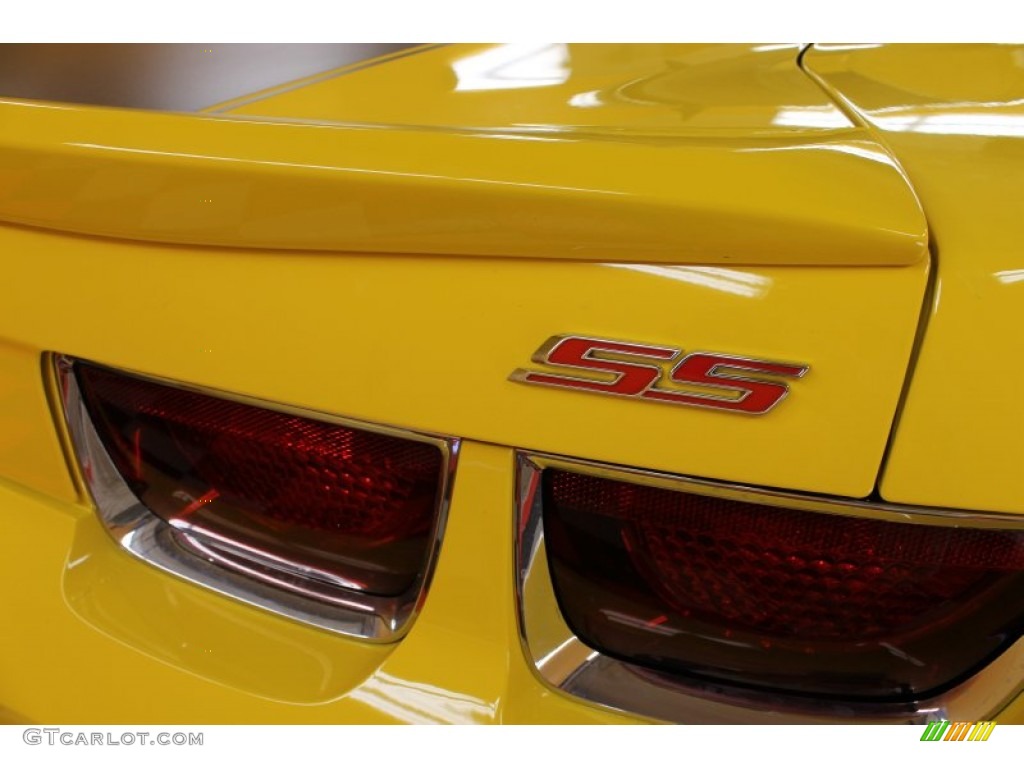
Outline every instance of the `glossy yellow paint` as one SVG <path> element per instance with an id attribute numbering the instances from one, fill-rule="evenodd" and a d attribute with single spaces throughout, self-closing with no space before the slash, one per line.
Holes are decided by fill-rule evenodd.
<path id="1" fill-rule="evenodd" d="M 8 268 L 10 278 L 25 287 L 0 304 L 0 324 L 24 349 L 61 352 L 130 370 L 349 417 L 493 443 L 679 473 L 857 497 L 867 495 L 874 485 L 911 349 L 927 273 L 926 266 L 818 270 L 807 268 L 746 269 L 414 257 L 329 256 L 174 247 L 70 237 L 11 227 L 0 229 L 0 249 L 19 256 Z M 810 364 L 808 376 L 791 384 L 791 396 L 766 416 L 757 417 L 528 386 L 507 380 L 551 334 L 561 332 Z M 24 433 L 49 429 L 34 420 Z"/>
<path id="2" fill-rule="evenodd" d="M 519 649 L 512 583 L 512 530 L 507 493 L 512 483 L 510 450 L 468 443 L 460 460 L 470 471 L 455 493 L 445 544 L 430 597 L 407 637 L 397 645 L 372 645 L 339 637 L 261 612 L 163 574 L 127 555 L 108 537 L 88 507 L 61 503 L 0 481 L 0 508 L 4 513 L 4 536 L 0 538 L 0 579 L 19 588 L 0 591 L 0 613 L 20 619 L 0 623 L 0 695 L 11 721 L 116 723 L 545 722 L 626 722 L 629 718 L 579 704 L 548 690 L 534 677 Z"/>
<path id="3" fill-rule="evenodd" d="M 68 475 L 66 458 L 60 443 L 55 441 L 52 430 L 43 428 L 44 424 L 52 423 L 50 405 L 55 400 L 43 385 L 43 365 L 39 349 L 32 346 L 25 346 L 4 336 L 0 331 L 0 424 L 4 425 L 0 433 L 0 476 L 64 501 L 77 501 L 81 495 Z"/>
<path id="4" fill-rule="evenodd" d="M 899 46 L 847 48 L 827 46 L 809 53 L 804 62 L 843 96 L 897 154 L 928 212 L 937 260 L 937 281 L 924 339 L 881 486 L 884 497 L 895 502 L 1024 513 L 1024 476 L 1019 469 L 1024 450 L 1024 412 L 1020 400 L 1020 383 L 1024 378 L 1024 295 L 1024 199 L 1021 194 L 1024 175 L 1024 48 L 1017 46 Z"/>
<path id="5" fill-rule="evenodd" d="M 386 66 L 361 65 L 338 76 L 319 77 L 213 108 L 210 112 L 261 118 L 302 120 L 320 124 L 369 124 L 385 126 L 418 126 L 439 129 L 503 129 L 556 136 L 641 138 L 705 134 L 713 138 L 752 138 L 853 128 L 853 122 L 795 66 L 799 45 L 703 45 L 681 44 L 623 45 L 543 44 L 446 45 L 388 58 Z"/>
<path id="6" fill-rule="evenodd" d="M 508 124 L 507 114 L 488 115 L 490 103 L 520 103 L 520 89 L 488 90 L 466 110 L 443 77 L 412 78 L 402 87 L 452 105 L 454 125 L 420 125 L 417 104 L 399 96 L 398 107 L 344 123 L 304 114 L 306 88 L 269 98 L 252 105 L 274 116 L 168 114 L 0 100 L 0 220 L 67 231 L 163 242 L 257 248 L 711 264 L 834 265 L 907 265 L 923 260 L 927 228 L 916 199 L 891 157 L 860 128 L 852 126 L 796 68 L 794 50 L 725 49 L 721 56 L 700 48 L 669 48 L 622 67 L 620 61 L 631 45 L 581 48 L 578 78 L 572 68 L 549 102 L 523 99 L 522 115 L 542 125 Z M 454 46 L 430 51 L 306 86 L 313 93 L 352 76 L 356 88 L 378 94 L 377 74 L 397 68 L 396 81 L 416 72 L 446 71 L 473 56 L 497 54 Z M 606 124 L 623 121 L 620 131 L 591 126 L 554 131 L 546 127 L 566 118 L 562 97 L 572 101 L 576 89 L 599 87 L 619 93 L 620 105 L 596 111 Z M 723 77 L 717 109 L 686 119 L 690 103 L 678 96 L 694 84 L 676 73 L 702 61 Z M 764 80 L 768 95 L 752 99 L 744 82 Z M 626 86 L 628 79 L 653 68 L 649 81 Z M 544 61 L 519 62 L 531 72 Z M 713 92 L 714 76 L 698 92 Z M 333 103 L 330 91 L 314 98 Z"/>
<path id="7" fill-rule="evenodd" d="M 262 98 L 229 114 L 192 116 L 0 102 L 0 228 L 8 290 L 0 309 L 0 584 L 18 585 L 0 592 L 0 632 L 0 720 L 50 722 L 635 722 L 552 691 L 536 678 L 520 649 L 513 590 L 513 449 L 517 447 L 705 477 L 856 497 L 873 490 L 908 364 L 929 272 L 923 214 L 902 170 L 867 128 L 848 124 L 796 66 L 793 49 L 589 46 L 565 48 L 565 66 L 541 49 L 493 72 L 495 47 L 445 47 L 405 58 Z M 371 645 L 296 624 L 162 574 L 120 550 L 77 494 L 47 405 L 40 360 L 50 351 L 279 403 L 464 438 L 448 525 L 430 592 L 408 635 L 396 645 Z M 549 335 L 572 333 L 805 363 L 812 369 L 775 411 L 758 418 L 529 387 L 506 380 Z M 565 67 L 565 80 L 508 87 L 509 79 L 547 77 Z M 402 98 L 379 98 L 389 69 Z M 477 89 L 458 87 L 460 67 Z"/>
<path id="8" fill-rule="evenodd" d="M 1012 724 L 1024 724 L 1024 696 L 1018 696 L 1011 702 L 993 718 L 1001 723 Z"/>
<path id="9" fill-rule="evenodd" d="M 3 408 L 12 428 L 1 437 L 6 474 L 27 483 L 46 468 L 49 487 L 69 484 L 48 412 L 19 406 L 43 396 L 38 357 L 53 349 L 124 367 L 293 405 L 499 443 L 656 468 L 858 495 L 869 491 L 879 463 L 912 337 L 926 270 L 919 268 L 830 270 L 822 279 L 811 269 L 744 270 L 452 259 L 297 256 L 123 243 L 3 227 L 0 248 L 19 255 L 9 274 L 26 289 L 9 295 L 0 309 L 0 324 L 20 341 L 0 349 L 0 359 L 30 357 Z M 2 495 L 1 583 L 24 585 L 1 595 L 0 614 L 29 618 L 0 628 L 0 700 L 32 721 L 112 722 L 599 721 L 608 716 L 548 690 L 531 675 L 519 647 L 512 594 L 512 466 L 510 449 L 471 443 L 463 451 L 443 554 L 423 612 L 405 640 L 395 647 L 369 646 L 297 625 L 169 578 L 117 549 L 87 508 L 29 496 L 10 486 Z M 553 328 L 805 360 L 814 368 L 775 412 L 754 418 L 525 387 L 506 380 Z M 871 392 L 857 412 L 842 410 L 833 402 L 849 395 L 850 377 Z M 17 451 L 27 437 L 53 460 L 39 465 Z M 879 311 L 858 326 L 853 323 L 864 300 L 879 300 Z M 866 360 L 889 374 L 871 377 Z M 819 319 L 807 324 L 805 307 Z"/>

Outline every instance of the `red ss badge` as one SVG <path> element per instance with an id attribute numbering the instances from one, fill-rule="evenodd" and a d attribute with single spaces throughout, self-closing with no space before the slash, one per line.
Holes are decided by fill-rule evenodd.
<path id="1" fill-rule="evenodd" d="M 567 335 L 550 337 L 531 358 L 535 363 L 594 374 L 582 377 L 522 369 L 514 370 L 509 380 L 531 384 L 571 389 L 757 415 L 767 413 L 788 394 L 788 385 L 778 378 L 800 378 L 809 370 L 809 366 L 703 352 L 693 352 L 681 357 L 666 375 L 665 364 L 673 362 L 682 355 L 682 349 Z"/>

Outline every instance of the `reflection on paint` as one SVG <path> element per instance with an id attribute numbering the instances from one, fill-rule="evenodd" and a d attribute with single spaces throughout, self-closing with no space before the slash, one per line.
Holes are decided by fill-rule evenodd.
<path id="1" fill-rule="evenodd" d="M 604 103 L 600 97 L 600 91 L 593 90 L 576 94 L 571 97 L 568 102 L 571 106 L 579 108 L 592 108 L 602 106 Z"/>
<path id="2" fill-rule="evenodd" d="M 771 278 L 751 272 L 717 267 L 689 266 L 668 266 L 637 264 L 609 264 L 610 267 L 640 272 L 693 284 L 705 288 L 751 298 L 761 297 L 767 293 L 773 282 Z"/>
<path id="3" fill-rule="evenodd" d="M 407 680 L 383 672 L 379 672 L 352 693 L 349 698 L 357 700 L 384 714 L 389 715 L 403 722 L 418 724 L 468 724 L 485 722 L 493 720 L 496 706 L 483 700 L 436 686 Z"/>
<path id="4" fill-rule="evenodd" d="M 947 135 L 1024 137 L 1024 114 L 1008 114 L 997 110 L 1024 107 L 1024 99 L 1007 101 L 991 102 L 973 102 L 945 105 L 942 112 L 922 114 L 919 107 L 906 108 L 902 107 L 877 110 L 872 117 L 879 127 L 886 131 Z"/>
<path id="5" fill-rule="evenodd" d="M 1007 270 L 996 272 L 994 275 L 998 281 L 1004 284 L 1010 284 L 1024 281 L 1024 269 L 1016 269 L 1014 270 Z"/>
<path id="6" fill-rule="evenodd" d="M 570 75 L 568 46 L 564 44 L 531 45 L 527 44 L 509 44 L 494 47 L 483 52 L 459 59 L 451 64 L 457 79 L 456 91 L 481 91 L 532 88 L 556 85 L 566 82 Z"/>
<path id="7" fill-rule="evenodd" d="M 849 128 L 849 122 L 842 112 L 831 106 L 790 106 L 779 109 L 772 121 L 774 125 L 785 127 L 812 128 Z"/>

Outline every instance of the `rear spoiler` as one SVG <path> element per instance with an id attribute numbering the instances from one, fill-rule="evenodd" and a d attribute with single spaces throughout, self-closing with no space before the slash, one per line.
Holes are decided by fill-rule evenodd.
<path id="1" fill-rule="evenodd" d="M 532 134 L 507 130 L 415 128 L 359 124 L 323 125 L 216 115 L 164 113 L 9 100 L 0 102 L 0 221 L 73 233 L 180 244 L 361 253 L 428 254 L 687 264 L 900 266 L 915 263 L 926 256 L 927 234 L 924 214 L 900 167 L 862 127 L 780 137 L 713 137 Z"/>

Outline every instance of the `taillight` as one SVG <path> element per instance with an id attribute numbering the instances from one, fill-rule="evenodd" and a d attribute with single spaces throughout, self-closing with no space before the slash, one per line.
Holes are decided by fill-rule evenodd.
<path id="1" fill-rule="evenodd" d="M 76 437 L 85 474 L 109 523 L 113 518 L 96 479 L 97 461 L 108 461 L 135 498 L 168 529 L 176 545 L 200 559 L 254 582 L 253 588 L 265 594 L 267 586 L 302 599 L 304 615 L 329 614 L 332 606 L 355 612 L 374 613 L 374 605 L 389 605 L 382 630 L 366 633 L 377 637 L 394 630 L 424 584 L 439 531 L 452 443 L 434 438 L 363 426 L 209 394 L 81 362 L 63 362 L 67 385 L 74 385 L 87 418 L 77 429 L 90 428 L 104 449 L 100 455 L 83 434 Z"/>
<path id="2" fill-rule="evenodd" d="M 540 514 L 553 594 L 565 622 L 578 639 L 601 654 L 684 681 L 770 694 L 854 702 L 912 702 L 936 696 L 966 679 L 1014 643 L 1024 628 L 1024 536 L 1019 528 L 963 527 L 966 518 L 893 512 L 867 505 L 841 514 L 802 510 L 800 498 L 697 484 L 683 490 L 664 478 L 562 466 L 535 468 L 531 514 Z"/>

